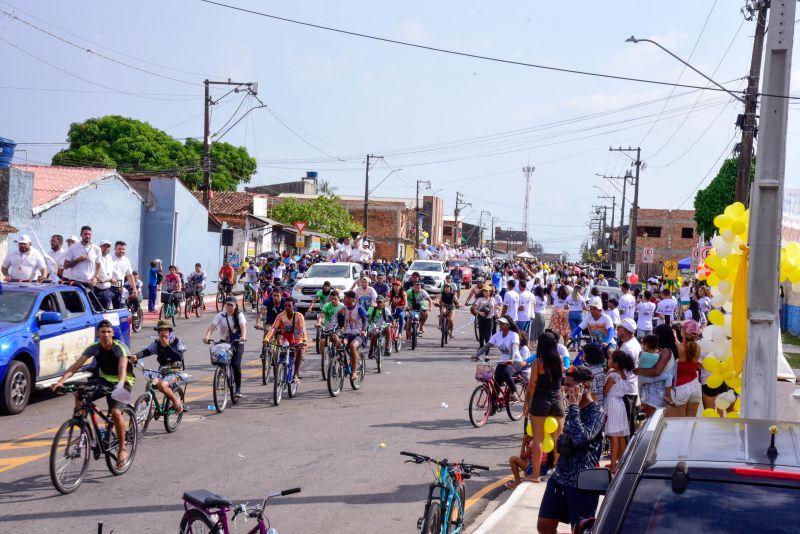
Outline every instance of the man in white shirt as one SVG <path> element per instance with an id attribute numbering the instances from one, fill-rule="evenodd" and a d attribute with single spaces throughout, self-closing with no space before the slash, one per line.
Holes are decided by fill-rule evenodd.
<path id="1" fill-rule="evenodd" d="M 121 308 L 124 304 L 121 299 L 121 286 L 126 279 L 131 289 L 130 295 L 134 297 L 138 294 L 136 283 L 133 276 L 132 267 L 129 259 L 125 255 L 127 243 L 118 240 L 114 245 L 115 253 L 112 259 L 113 263 L 112 289 L 112 303 L 115 308 Z"/>
<path id="2" fill-rule="evenodd" d="M 337 251 L 335 246 L 330 243 L 326 245 L 325 257 L 325 261 L 330 262 L 331 262 L 335 259 L 337 255 Z"/>
<path id="3" fill-rule="evenodd" d="M 104 309 L 110 309 L 112 304 L 112 293 L 111 289 L 114 270 L 114 263 L 112 255 L 110 254 L 111 248 L 111 242 L 107 240 L 103 240 L 100 245 L 101 255 L 99 261 L 99 269 L 97 275 L 97 281 L 95 285 L 94 292 Z"/>
<path id="4" fill-rule="evenodd" d="M 519 281 L 519 300 L 517 325 L 521 332 L 527 333 L 529 330 L 531 322 L 534 316 L 533 306 L 534 295 L 528 290 L 526 281 Z"/>
<path id="5" fill-rule="evenodd" d="M 102 255 L 100 248 L 91 242 L 92 234 L 92 229 L 88 226 L 82 226 L 80 234 L 80 242 L 73 245 L 68 249 L 64 262 L 64 266 L 65 270 L 64 277 L 76 281 L 93 285 L 96 283 L 99 272 L 100 266 L 99 262 Z"/>
<path id="6" fill-rule="evenodd" d="M 47 254 L 45 258 L 48 269 L 50 273 L 51 280 L 54 282 L 58 281 L 63 272 L 63 265 L 67 252 L 63 245 L 64 239 L 62 235 L 56 234 L 51 236 L 50 241 L 51 250 Z"/>
<path id="7" fill-rule="evenodd" d="M 515 280 L 509 279 L 507 282 L 507 290 L 503 298 L 503 306 L 501 316 L 507 315 L 516 322 L 518 321 L 519 311 L 519 301 L 520 297 L 519 293 L 515 290 L 516 284 Z"/>
<path id="8" fill-rule="evenodd" d="M 430 259 L 431 255 L 430 251 L 424 245 L 419 248 L 418 253 L 418 259 L 422 260 L 426 260 Z"/>
<path id="9" fill-rule="evenodd" d="M 17 240 L 17 249 L 9 248 L 8 252 L 2 264 L 2 274 L 10 281 L 33 280 L 43 281 L 47 278 L 48 273 L 44 257 L 40 252 L 32 248 L 30 238 L 26 235 L 21 235 Z"/>
<path id="10" fill-rule="evenodd" d="M 342 243 L 337 246 L 337 261 L 343 261 L 345 262 L 350 261 L 351 257 L 352 250 L 351 241 L 349 237 L 343 239 Z"/>
<path id="11" fill-rule="evenodd" d="M 657 306 L 649 300 L 652 296 L 650 291 L 646 290 L 642 301 L 636 307 L 638 312 L 637 327 L 637 337 L 641 339 L 643 336 L 651 334 L 653 330 L 653 325 L 652 320 Z"/>
<path id="12" fill-rule="evenodd" d="M 621 289 L 621 294 L 619 301 L 618 309 L 621 321 L 628 318 L 634 319 L 634 312 L 636 304 L 635 299 L 630 293 L 630 284 L 627 282 L 623 282 L 620 287 Z"/>
<path id="13" fill-rule="evenodd" d="M 361 263 L 364 256 L 364 252 L 360 245 L 358 241 L 353 244 L 352 249 L 350 255 L 350 260 L 356 263 Z"/>
<path id="14" fill-rule="evenodd" d="M 670 289 L 664 289 L 662 292 L 662 299 L 658 304 L 656 308 L 657 324 L 660 325 L 668 321 L 670 325 L 674 320 L 674 312 L 678 305 L 676 300 L 672 296 Z"/>
<path id="15" fill-rule="evenodd" d="M 634 362 L 635 367 L 639 367 L 639 357 L 641 350 L 641 346 L 634 335 L 637 328 L 636 322 L 632 319 L 624 319 L 617 328 L 617 335 L 621 343 L 619 349 L 630 355 Z M 638 394 L 638 376 L 633 373 L 629 373 L 628 380 L 631 384 L 633 393 L 630 395 L 625 395 L 626 405 L 626 409 L 630 407 L 636 406 Z M 635 430 L 635 423 L 633 415 L 637 411 L 628 409 L 628 413 L 631 430 Z"/>

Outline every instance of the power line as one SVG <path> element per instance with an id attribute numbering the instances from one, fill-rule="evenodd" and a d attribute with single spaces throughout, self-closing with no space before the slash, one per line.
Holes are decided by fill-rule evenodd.
<path id="1" fill-rule="evenodd" d="M 294 24 L 377 41 L 452 55 L 506 64 L 540 69 L 566 73 L 626 81 L 695 89 L 703 89 L 721 92 L 728 92 L 720 88 L 707 88 L 700 86 L 616 75 L 559 67 L 517 61 L 446 49 L 371 35 L 307 22 L 274 15 L 210 0 L 198 0 L 201 2 L 241 12 Z M 765 95 L 781 98 L 800 99 L 800 97 L 793 97 L 786 95 Z"/>
<path id="2" fill-rule="evenodd" d="M 719 162 L 729 150 L 730 147 L 736 137 L 735 133 L 734 135 L 729 141 L 723 150 L 712 165 L 708 171 L 684 200 L 678 205 L 676 209 L 680 209 L 695 193 L 706 179 L 717 167 Z"/>
<path id="3" fill-rule="evenodd" d="M 313 149 L 329 157 L 338 160 L 336 161 L 344 162 L 345 160 L 340 157 L 335 156 L 321 149 L 304 138 L 296 132 L 287 124 L 275 113 L 267 106 L 266 109 L 269 114 L 282 126 L 296 137 L 302 142 Z"/>
<path id="4" fill-rule="evenodd" d="M 74 93 L 97 94 L 120 94 L 115 91 L 85 90 L 44 87 L 5 86 L 0 86 L 0 90 L 25 91 L 61 93 Z M 140 96 L 173 96 L 182 98 L 176 98 L 162 99 L 164 100 L 187 101 L 197 99 L 197 95 L 174 93 L 136 93 Z"/>

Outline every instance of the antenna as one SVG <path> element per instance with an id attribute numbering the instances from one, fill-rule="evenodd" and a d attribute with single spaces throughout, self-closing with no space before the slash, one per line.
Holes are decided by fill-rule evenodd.
<path id="1" fill-rule="evenodd" d="M 525 178 L 525 192 L 524 199 L 523 222 L 523 229 L 525 233 L 525 247 L 527 250 L 530 241 L 529 224 L 529 204 L 530 182 L 531 176 L 535 170 L 535 167 L 528 165 L 522 168 Z"/>

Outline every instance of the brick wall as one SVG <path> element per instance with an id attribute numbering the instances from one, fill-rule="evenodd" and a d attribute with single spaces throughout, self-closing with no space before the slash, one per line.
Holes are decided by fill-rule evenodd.
<path id="1" fill-rule="evenodd" d="M 698 240 L 693 210 L 672 210 L 640 209 L 638 213 L 637 226 L 637 242 L 636 263 L 641 265 L 643 249 L 648 246 L 654 248 L 654 265 L 660 265 L 667 260 L 679 260 L 689 256 L 696 245 Z M 683 237 L 684 228 L 691 228 L 691 237 Z M 654 237 L 654 229 L 660 229 L 660 237 Z M 649 234 L 644 238 L 644 233 Z"/>
<path id="2" fill-rule="evenodd" d="M 407 227 L 406 220 L 409 216 L 413 218 L 413 214 L 407 214 L 404 209 L 387 209 L 370 206 L 369 211 L 368 236 L 375 244 L 375 256 L 379 258 L 394 258 L 401 255 L 400 248 L 405 242 Z M 357 221 L 363 221 L 363 207 L 359 208 L 345 205 L 352 218 Z"/>

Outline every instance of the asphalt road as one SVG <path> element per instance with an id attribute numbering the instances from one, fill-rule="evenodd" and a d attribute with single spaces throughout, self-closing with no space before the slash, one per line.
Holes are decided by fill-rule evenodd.
<path id="1" fill-rule="evenodd" d="M 271 501 L 266 509 L 274 527 L 282 533 L 414 532 L 433 475 L 430 467 L 403 463 L 401 449 L 488 465 L 493 471 L 468 482 L 468 519 L 482 509 L 482 500 L 469 501 L 470 495 L 490 494 L 508 474 L 506 460 L 517 448 L 521 428 L 501 411 L 481 430 L 470 426 L 467 409 L 470 394 L 474 387 L 474 364 L 468 361 L 476 346 L 468 311 L 458 310 L 456 340 L 441 350 L 435 321 L 415 351 L 405 350 L 386 361 L 383 374 L 377 374 L 373 362 L 368 360 L 368 373 L 360 391 L 351 391 L 348 382 L 339 398 L 330 397 L 318 371 L 319 357 L 310 349 L 297 397 L 272 406 L 272 385 L 261 386 L 258 336 L 250 333 L 245 355 L 242 402 L 219 415 L 209 410 L 212 367 L 201 338 L 212 314 L 179 322 L 176 331 L 188 344 L 187 370 L 191 375 L 187 396 L 190 407 L 177 434 L 166 434 L 160 421 L 152 421 L 127 475 L 113 477 L 102 460 L 91 462 L 85 482 L 75 493 L 63 497 L 50 484 L 48 465 L 49 447 L 56 428 L 71 415 L 72 397 L 40 391 L 22 414 L 0 418 L 0 530 L 7 532 L 97 532 L 97 521 L 104 521 L 106 532 L 176 532 L 183 513 L 182 492 L 203 487 L 240 502 L 256 503 L 268 491 L 300 486 L 302 493 Z M 131 341 L 135 351 L 148 343 L 154 331 L 148 326 Z M 240 520 L 233 531 L 245 532 L 255 525 Z M 137 372 L 136 392 L 142 391 L 144 381 Z"/>

